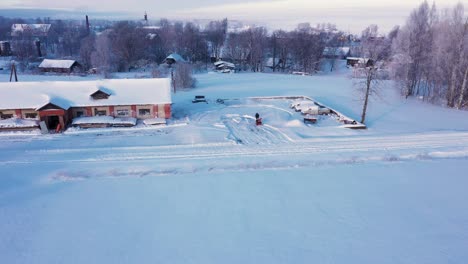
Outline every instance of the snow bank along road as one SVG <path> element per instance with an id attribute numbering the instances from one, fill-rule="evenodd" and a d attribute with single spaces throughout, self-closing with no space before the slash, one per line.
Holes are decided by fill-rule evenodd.
<path id="1" fill-rule="evenodd" d="M 364 136 L 308 139 L 297 141 L 282 142 L 278 144 L 254 144 L 244 145 L 231 142 L 187 145 L 149 146 L 143 144 L 139 146 L 81 147 L 72 146 L 60 147 L 61 142 L 54 142 L 54 146 L 34 148 L 11 148 L 3 149 L 0 158 L 0 165 L 21 165 L 47 163 L 51 165 L 55 163 L 59 169 L 66 167 L 68 171 L 81 171 L 80 175 L 89 174 L 109 175 L 109 172 L 99 171 L 99 168 L 119 168 L 120 174 L 145 175 L 153 175 L 187 173 L 198 171 L 236 170 L 251 169 L 267 169 L 318 166 L 340 164 L 370 162 L 390 162 L 410 160 L 421 160 L 443 158 L 468 158 L 468 132 L 433 132 L 426 133 L 385 136 Z M 93 163 L 105 163 L 110 166 L 88 166 Z M 146 169 L 140 169 L 138 173 L 133 166 L 144 165 Z M 79 140 L 86 140 L 87 135 Z"/>

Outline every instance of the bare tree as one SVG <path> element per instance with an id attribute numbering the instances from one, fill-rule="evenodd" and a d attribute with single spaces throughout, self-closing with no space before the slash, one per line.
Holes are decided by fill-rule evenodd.
<path id="1" fill-rule="evenodd" d="M 230 60 L 238 65 L 241 70 L 246 70 L 247 64 L 247 59 L 250 53 L 250 49 L 248 43 L 248 38 L 246 32 L 235 32 L 229 33 L 224 49 L 226 51 L 224 52 L 226 59 Z"/>
<path id="2" fill-rule="evenodd" d="M 364 30 L 361 37 L 363 54 L 366 59 L 355 69 L 359 71 L 362 75 L 354 75 L 355 78 L 364 78 L 357 82 L 358 88 L 362 93 L 363 105 L 361 116 L 361 123 L 365 123 L 368 105 L 370 96 L 376 93 L 377 91 L 380 79 L 379 72 L 379 66 L 385 55 L 385 42 L 378 37 L 378 27 L 375 25 L 371 25 Z"/>
<path id="3" fill-rule="evenodd" d="M 404 68 L 404 72 L 400 72 L 400 74 L 404 73 L 404 75 L 394 76 L 401 80 L 403 93 L 406 97 L 420 94 L 428 84 L 428 72 L 427 68 L 431 64 L 432 40 L 432 25 L 435 19 L 435 5 L 431 9 L 426 0 L 415 10 L 411 14 L 402 30 L 401 34 L 398 34 L 397 41 L 398 45 L 395 46 L 394 53 L 402 55 L 395 57 L 403 60 L 399 62 Z"/>
<path id="4" fill-rule="evenodd" d="M 313 32 L 311 27 L 307 24 L 300 24 L 296 30 L 289 33 L 289 44 L 291 53 L 291 57 L 293 58 L 295 63 L 295 67 L 299 70 L 303 72 L 313 73 L 314 71 L 318 70 L 318 64 L 322 56 L 324 45 L 320 38 L 320 35 Z"/>
<path id="5" fill-rule="evenodd" d="M 196 80 L 192 75 L 193 70 L 191 65 L 187 63 L 178 63 L 175 68 L 174 72 L 173 73 L 173 85 L 174 91 L 178 89 L 194 88 L 196 84 Z"/>
<path id="6" fill-rule="evenodd" d="M 95 50 L 96 37 L 92 34 L 90 34 L 81 41 L 80 50 L 80 55 L 81 63 L 83 66 L 84 70 L 87 70 L 91 68 L 92 64 L 92 55 Z"/>
<path id="7" fill-rule="evenodd" d="M 112 46 L 111 41 L 107 33 L 103 33 L 96 37 L 95 44 L 95 51 L 92 52 L 92 63 L 95 68 L 96 66 L 98 70 L 105 78 L 109 78 L 111 73 L 116 70 L 115 63 L 116 59 L 112 51 Z"/>
<path id="8" fill-rule="evenodd" d="M 220 21 L 211 21 L 208 25 L 206 31 L 207 40 L 210 42 L 211 51 L 212 57 L 213 55 L 216 59 L 220 57 L 220 52 L 223 45 L 226 37 L 227 31 L 228 22 L 227 19 L 224 19 Z"/>
<path id="9" fill-rule="evenodd" d="M 130 66 L 132 66 L 137 61 L 143 58 L 145 43 L 145 36 L 144 32 L 140 29 L 133 23 L 126 21 L 122 21 L 114 25 L 112 32 L 111 30 L 109 36 L 111 38 L 113 45 L 112 45 L 118 64 L 118 71 L 128 71 Z"/>

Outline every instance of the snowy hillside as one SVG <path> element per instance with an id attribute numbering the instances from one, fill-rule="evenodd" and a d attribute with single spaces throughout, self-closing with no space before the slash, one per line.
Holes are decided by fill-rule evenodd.
<path id="1" fill-rule="evenodd" d="M 0 132 L 0 263 L 393 263 L 463 263 L 467 260 L 468 229 L 467 178 L 462 172 L 468 170 L 468 112 L 444 108 L 401 97 L 388 81 L 382 85 L 379 98 L 373 98 L 369 104 L 367 130 L 345 129 L 335 115 L 320 116 L 315 124 L 304 124 L 302 115 L 290 108 L 294 96 L 307 96 L 358 121 L 362 104 L 345 69 L 337 73 L 312 76 L 300 76 L 273 74 L 202 74 L 197 76 L 197 88 L 172 94 L 173 116 L 167 125 L 155 126 L 138 125 L 132 128 L 88 129 L 70 129 L 63 134 L 47 135 Z M 19 76 L 24 81 L 38 81 L 51 76 Z M 204 95 L 208 103 L 191 103 L 196 95 Z M 255 113 L 259 113 L 265 125 L 255 126 Z M 0 75 L 2 81 L 8 80 L 6 75 Z M 64 81 L 70 77 L 54 77 Z M 73 76 L 70 81 L 83 80 Z"/>

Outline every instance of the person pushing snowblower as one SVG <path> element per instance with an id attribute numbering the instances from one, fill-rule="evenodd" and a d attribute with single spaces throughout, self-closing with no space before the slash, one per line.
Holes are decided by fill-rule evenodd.
<path id="1" fill-rule="evenodd" d="M 261 119 L 258 113 L 256 113 L 255 116 L 256 120 L 256 124 L 257 126 L 262 125 L 262 117 Z"/>

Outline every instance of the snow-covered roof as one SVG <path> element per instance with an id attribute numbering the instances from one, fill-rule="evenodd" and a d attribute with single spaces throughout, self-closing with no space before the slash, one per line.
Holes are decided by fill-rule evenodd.
<path id="1" fill-rule="evenodd" d="M 44 59 L 39 66 L 39 68 L 54 68 L 67 69 L 71 68 L 76 61 L 74 60 L 58 60 L 48 59 Z"/>
<path id="2" fill-rule="evenodd" d="M 153 33 L 148 33 L 146 37 L 147 38 L 151 40 L 155 39 L 157 36 L 157 34 Z"/>
<path id="3" fill-rule="evenodd" d="M 51 26 L 51 24 L 12 24 L 11 31 L 12 36 L 17 36 L 21 34 L 26 32 L 29 33 L 34 36 L 46 36 L 48 33 Z"/>
<path id="4" fill-rule="evenodd" d="M 160 26 L 144 26 L 141 28 L 148 30 L 157 30 L 161 28 Z"/>
<path id="5" fill-rule="evenodd" d="M 347 55 L 350 51 L 350 47 L 325 47 L 323 53 L 323 55 L 334 56 L 342 56 Z"/>
<path id="6" fill-rule="evenodd" d="M 368 58 L 356 57 L 348 57 L 345 59 L 350 60 L 354 60 L 359 62 L 360 63 L 367 63 L 368 59 L 369 60 Z"/>
<path id="7" fill-rule="evenodd" d="M 51 103 L 64 109 L 68 109 L 72 107 L 98 106 L 119 105 L 146 104 L 171 104 L 171 92 L 170 79 L 165 78 L 163 79 L 116 79 L 108 80 L 68 82 L 64 81 L 32 82 L 0 82 L 0 92 L 1 96 L 0 105 L 0 109 L 37 109 Z M 111 94 L 107 99 L 102 99 L 96 100 L 89 96 L 99 90 L 105 91 Z"/>
<path id="8" fill-rule="evenodd" d="M 176 53 L 174 53 L 170 54 L 170 55 L 166 57 L 166 61 L 168 59 L 172 59 L 176 61 L 177 62 L 185 62 L 185 61 L 182 57 L 182 56 Z"/>
<path id="9" fill-rule="evenodd" d="M 225 66 L 235 68 L 235 64 L 229 62 L 223 61 L 218 61 L 213 64 L 217 67 Z"/>

